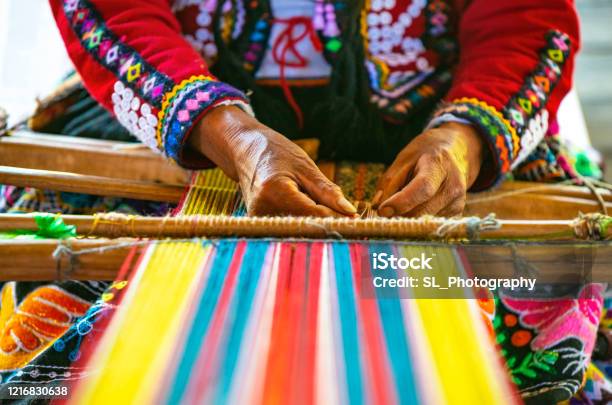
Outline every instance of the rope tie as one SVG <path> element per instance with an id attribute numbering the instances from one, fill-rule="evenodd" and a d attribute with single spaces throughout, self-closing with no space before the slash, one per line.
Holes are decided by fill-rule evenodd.
<path id="1" fill-rule="evenodd" d="M 484 218 L 475 217 L 455 218 L 448 218 L 439 226 L 435 232 L 435 236 L 445 239 L 457 231 L 460 231 L 461 227 L 465 227 L 466 235 L 469 240 L 475 240 L 479 239 L 480 235 L 483 231 L 496 230 L 501 228 L 501 223 L 496 218 L 495 214 L 491 213 Z"/>
<path id="2" fill-rule="evenodd" d="M 70 246 L 70 242 L 62 240 L 59 243 L 57 247 L 52 254 L 53 259 L 56 261 L 56 277 L 58 281 L 62 281 L 70 278 L 74 272 L 78 265 L 78 257 L 74 253 Z M 68 269 L 65 271 L 62 270 L 62 258 L 67 258 L 68 264 Z"/>
<path id="3" fill-rule="evenodd" d="M 597 241 L 606 240 L 608 226 L 612 225 L 612 217 L 599 213 L 595 213 L 583 214 L 581 213 L 578 219 L 574 220 L 571 226 L 572 226 L 575 235 L 578 239 Z"/>
<path id="4" fill-rule="evenodd" d="M 322 230 L 325 234 L 328 237 L 340 240 L 345 238 L 337 231 L 328 229 L 328 227 L 309 218 L 306 218 L 302 221 L 306 224 L 310 226 L 313 226 Z"/>
<path id="5" fill-rule="evenodd" d="M 604 199 L 601 192 L 591 180 L 583 177 L 581 180 L 584 185 L 588 188 L 596 199 L 599 205 L 600 210 L 603 215 L 608 215 L 607 207 Z"/>

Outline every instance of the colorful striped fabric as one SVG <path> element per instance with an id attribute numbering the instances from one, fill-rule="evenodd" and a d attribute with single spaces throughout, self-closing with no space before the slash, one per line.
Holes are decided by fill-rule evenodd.
<path id="1" fill-rule="evenodd" d="M 470 273 L 458 247 L 446 246 L 429 247 L 387 242 L 319 241 L 294 240 L 238 240 L 226 239 L 152 244 L 135 265 L 121 303 L 86 361 L 93 374 L 75 385 L 70 402 L 77 404 L 148 403 L 225 403 L 414 404 L 514 403 L 518 401 L 475 299 L 401 299 L 386 292 L 384 299 L 366 281 L 372 272 L 369 253 L 383 251 L 410 258 L 426 250 L 435 257 L 433 265 L 452 275 Z M 215 170 L 198 175 L 178 212 L 182 215 L 202 213 L 243 215 L 237 186 Z"/>
<path id="2" fill-rule="evenodd" d="M 370 264 L 361 260 L 371 249 L 384 250 L 409 257 L 424 247 L 381 242 L 374 245 L 362 242 L 240 240 L 221 240 L 157 245 L 149 249 L 133 276 L 123 301 L 90 359 L 91 368 L 100 370 L 77 387 L 74 403 L 324 403 L 457 403 L 512 403 L 513 391 L 482 319 L 477 299 L 421 299 L 377 298 L 365 291 L 365 272 L 370 272 Z M 430 248 L 435 255 L 434 266 L 443 266 L 449 273 L 462 274 L 466 271 L 455 247 Z"/>

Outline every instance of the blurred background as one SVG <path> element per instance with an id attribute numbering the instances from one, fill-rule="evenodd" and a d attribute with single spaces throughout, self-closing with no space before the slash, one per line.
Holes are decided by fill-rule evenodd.
<path id="1" fill-rule="evenodd" d="M 70 65 L 58 34 L 46 0 L 0 0 L 0 105 L 11 113 L 11 122 L 15 122 L 33 110 L 36 98 L 48 94 L 67 71 Z M 576 0 L 582 23 L 583 47 L 578 57 L 575 80 L 576 88 L 593 145 L 602 153 L 607 162 L 606 180 L 612 183 L 612 0 Z M 564 107 L 576 110 L 575 103 Z M 576 127 L 580 129 L 581 123 L 577 123 Z"/>

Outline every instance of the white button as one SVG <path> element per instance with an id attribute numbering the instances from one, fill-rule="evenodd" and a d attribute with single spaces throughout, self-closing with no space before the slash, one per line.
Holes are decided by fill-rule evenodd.
<path id="1" fill-rule="evenodd" d="M 391 24 L 392 20 L 392 17 L 390 13 L 386 11 L 385 11 L 380 14 L 380 21 L 382 25 L 387 25 Z"/>
<path id="2" fill-rule="evenodd" d="M 134 111 L 138 111 L 138 110 L 140 106 L 140 99 L 137 97 L 136 97 L 132 99 L 131 105 L 131 109 Z"/>
<path id="3" fill-rule="evenodd" d="M 380 29 L 376 27 L 373 27 L 368 30 L 368 37 L 372 40 L 376 40 L 380 38 L 381 34 L 381 33 Z"/>
<path id="4" fill-rule="evenodd" d="M 376 11 L 380 11 L 382 9 L 383 5 L 383 0 L 372 0 L 371 6 L 372 10 Z"/>
<path id="5" fill-rule="evenodd" d="M 368 25 L 378 25 L 379 23 L 379 15 L 375 13 L 369 13 L 367 17 L 367 21 Z"/>
<path id="6" fill-rule="evenodd" d="M 405 27 L 409 27 L 412 23 L 412 19 L 408 13 L 403 13 L 399 15 L 399 20 L 404 26 Z"/>
<path id="7" fill-rule="evenodd" d="M 196 19 L 196 23 L 197 22 L 199 26 L 204 27 L 208 26 L 211 22 L 211 17 L 209 13 L 207 12 L 203 12 L 199 13 Z"/>
<path id="8" fill-rule="evenodd" d="M 206 29 L 202 28 L 201 28 L 196 31 L 196 38 L 201 41 L 205 41 L 211 39 L 212 37 L 211 33 Z"/>
<path id="9" fill-rule="evenodd" d="M 385 8 L 388 9 L 393 9 L 395 7 L 396 3 L 396 1 L 394 0 L 385 0 L 384 3 Z"/>
<path id="10" fill-rule="evenodd" d="M 151 108 L 147 103 L 143 103 L 140 110 L 141 114 L 146 115 L 152 114 L 151 113 Z"/>

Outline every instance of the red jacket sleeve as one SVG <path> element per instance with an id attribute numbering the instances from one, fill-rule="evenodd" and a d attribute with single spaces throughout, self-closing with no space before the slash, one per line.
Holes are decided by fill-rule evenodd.
<path id="1" fill-rule="evenodd" d="M 579 31 L 577 15 L 572 0 L 474 0 L 459 6 L 462 10 L 458 28 L 459 32 L 460 57 L 452 86 L 443 105 L 434 115 L 430 126 L 436 126 L 450 120 L 467 120 L 478 128 L 489 148 L 490 154 L 475 185 L 474 189 L 485 189 L 502 180 L 505 174 L 521 163 L 536 147 L 548 130 L 548 123 L 554 121 L 559 104 L 572 85 L 573 61 L 579 45 Z"/>
<path id="2" fill-rule="evenodd" d="M 220 104 L 237 104 L 250 111 L 246 95 L 225 83 L 220 82 L 210 74 L 202 58 L 181 35 L 180 27 L 171 10 L 169 0 L 50 0 L 53 13 L 69 54 L 86 87 L 93 97 L 113 113 L 122 125 L 149 147 L 163 152 L 180 163 L 194 167 L 201 166 L 203 161 L 187 162 L 183 155 L 183 145 L 193 127 L 206 111 Z"/>

